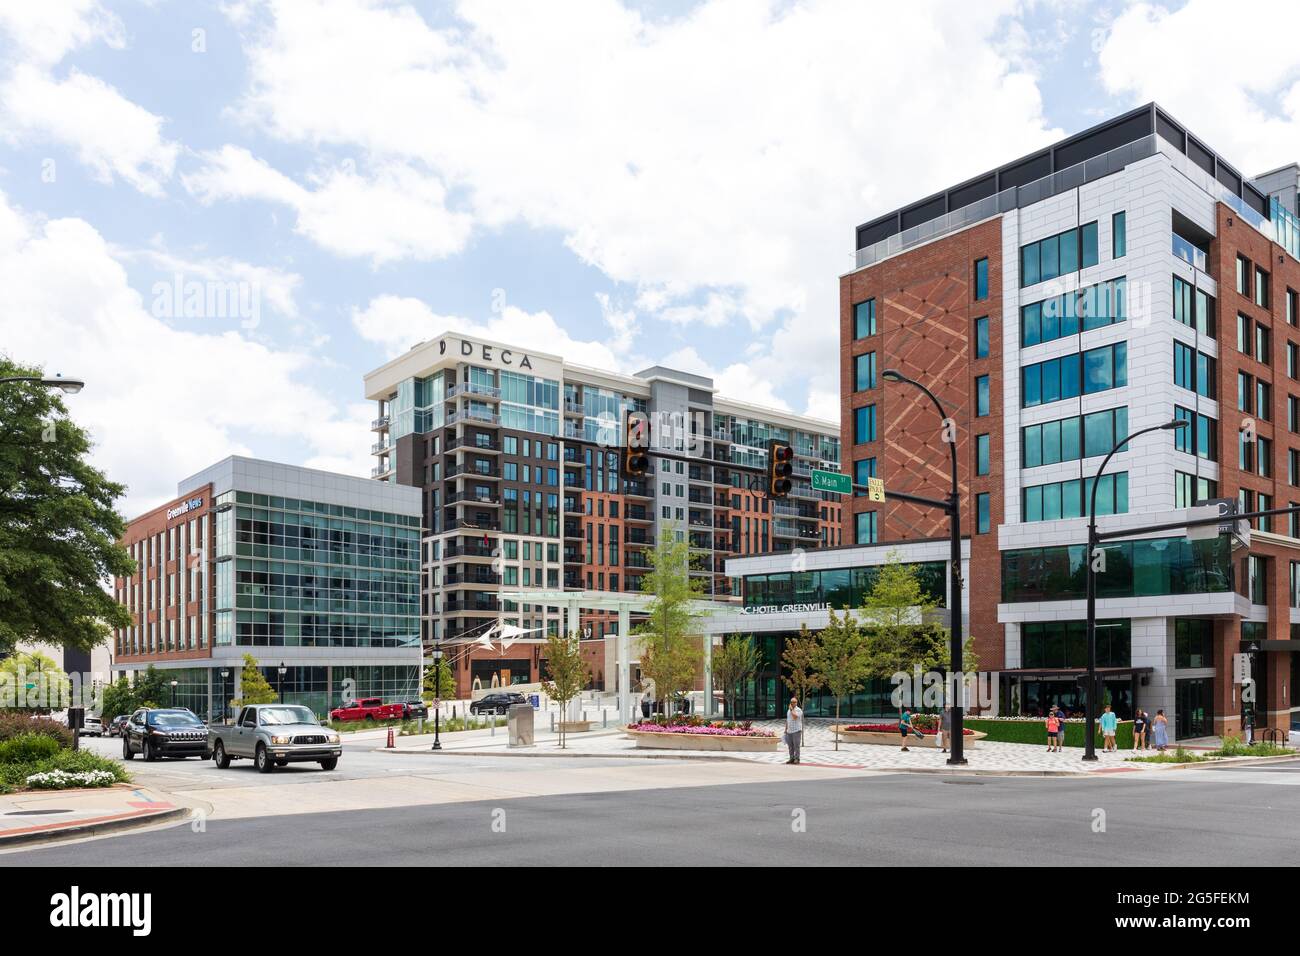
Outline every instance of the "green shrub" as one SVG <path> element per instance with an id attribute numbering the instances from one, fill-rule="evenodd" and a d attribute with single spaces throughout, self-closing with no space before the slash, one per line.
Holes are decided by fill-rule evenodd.
<path id="1" fill-rule="evenodd" d="M 127 782 L 130 778 L 122 764 L 115 760 L 87 751 L 60 750 L 54 755 L 36 760 L 21 762 L 0 763 L 0 788 L 26 789 L 26 780 L 30 775 L 58 770 L 71 773 L 99 770 L 112 773 L 117 782 Z"/>
<path id="2" fill-rule="evenodd" d="M 1128 762 L 1169 763 L 1193 763 L 1210 761 L 1210 757 L 1188 751 L 1182 747 L 1178 747 L 1172 752 L 1157 753 L 1149 755 L 1128 758 Z"/>
<path id="3" fill-rule="evenodd" d="M 1002 720 L 965 717 L 964 727 L 987 734 L 990 741 L 1039 744 L 1046 747 L 1046 738 L 1045 720 Z M 1067 722 L 1064 746 L 1083 748 L 1085 742 L 1083 722 Z M 1116 746 L 1122 750 L 1133 749 L 1133 730 L 1131 721 L 1121 721 L 1118 725 L 1116 735 Z M 1103 739 L 1098 728 L 1095 733 L 1095 745 L 1098 750 L 1102 747 Z"/>
<path id="4" fill-rule="evenodd" d="M 25 733 L 0 743 L 0 763 L 28 763 L 52 757 L 61 750 L 59 743 L 51 737 L 36 733 Z"/>
<path id="5" fill-rule="evenodd" d="M 1248 745 L 1240 737 L 1233 735 L 1224 737 L 1222 745 L 1219 749 L 1210 752 L 1212 756 L 1223 757 L 1249 756 L 1253 757 L 1282 756 L 1294 753 L 1294 751 L 1269 742 L 1260 740 Z"/>
<path id="6" fill-rule="evenodd" d="M 44 717 L 33 717 L 32 712 L 20 710 L 0 710 L 0 741 L 6 741 L 19 736 L 29 734 L 40 734 L 56 740 L 61 747 L 71 747 L 72 739 L 72 731 L 60 722 Z"/>

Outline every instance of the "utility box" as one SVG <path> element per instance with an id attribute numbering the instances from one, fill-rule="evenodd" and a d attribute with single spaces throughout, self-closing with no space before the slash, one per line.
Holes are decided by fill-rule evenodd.
<path id="1" fill-rule="evenodd" d="M 510 706 L 508 713 L 508 748 L 534 747 L 534 711 L 532 705 L 525 703 L 517 703 Z"/>

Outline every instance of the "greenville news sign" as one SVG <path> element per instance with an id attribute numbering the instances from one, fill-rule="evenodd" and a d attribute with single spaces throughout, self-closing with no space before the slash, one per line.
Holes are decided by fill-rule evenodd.
<path id="1" fill-rule="evenodd" d="M 203 501 L 203 497 L 194 497 L 167 511 L 166 516 L 168 521 L 202 507 Z"/>
<path id="2" fill-rule="evenodd" d="M 742 608 L 742 613 L 748 615 L 789 614 L 806 613 L 827 610 L 829 606 L 825 603 L 802 603 L 798 604 L 790 604 L 766 606 L 755 606 Z"/>

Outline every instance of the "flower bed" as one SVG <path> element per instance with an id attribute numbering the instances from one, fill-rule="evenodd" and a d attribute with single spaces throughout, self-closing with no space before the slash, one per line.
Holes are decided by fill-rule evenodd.
<path id="1" fill-rule="evenodd" d="M 108 771 L 98 770 L 69 772 L 60 770 L 53 770 L 29 775 L 26 779 L 26 784 L 30 789 L 43 790 L 106 787 L 113 785 L 116 781 L 116 776 Z"/>
<path id="2" fill-rule="evenodd" d="M 0 793 L 27 790 L 51 790 L 90 787 L 104 787 L 129 780 L 129 776 L 119 762 L 87 750 L 74 751 L 64 746 L 62 734 L 46 734 L 42 722 L 33 721 L 37 731 L 28 730 L 0 741 Z"/>
<path id="3" fill-rule="evenodd" d="M 641 722 L 627 725 L 624 732 L 635 741 L 638 748 L 756 752 L 776 751 L 781 741 L 773 732 L 755 729 L 750 725 L 719 722 L 710 723 L 692 721 L 676 723 Z"/>
<path id="4" fill-rule="evenodd" d="M 841 741 L 855 743 L 879 745 L 938 748 L 938 738 L 936 734 L 924 734 L 920 737 L 910 733 L 905 742 L 899 733 L 897 721 L 889 723 L 881 723 L 850 725 L 835 725 L 832 729 L 834 733 Z M 964 747 L 972 747 L 987 735 L 979 731 L 964 727 L 963 743 Z"/>

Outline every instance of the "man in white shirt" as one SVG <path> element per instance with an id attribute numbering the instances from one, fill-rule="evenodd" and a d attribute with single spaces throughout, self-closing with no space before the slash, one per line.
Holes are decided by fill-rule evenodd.
<path id="1" fill-rule="evenodd" d="M 800 764 L 800 751 L 803 728 L 803 712 L 798 705 L 798 699 L 792 696 L 789 702 L 786 718 L 786 730 L 785 735 L 789 751 L 788 764 Z"/>

